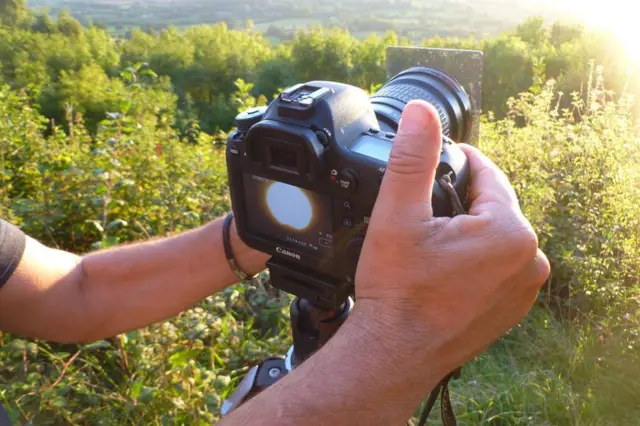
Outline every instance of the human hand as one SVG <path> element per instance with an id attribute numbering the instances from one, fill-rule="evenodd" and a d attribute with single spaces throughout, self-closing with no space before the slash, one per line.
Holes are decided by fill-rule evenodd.
<path id="1" fill-rule="evenodd" d="M 420 372 L 439 374 L 438 380 L 476 356 L 526 316 L 550 270 L 549 262 L 539 249 L 535 232 L 520 210 L 515 192 L 504 173 L 475 147 L 460 145 L 469 159 L 471 184 L 469 190 L 470 207 L 468 214 L 449 218 L 433 218 L 431 196 L 440 155 L 441 128 L 437 113 L 431 105 L 422 101 L 413 101 L 405 108 L 367 234 L 356 274 L 356 301 L 353 316 L 359 316 L 358 324 L 373 336 L 390 360 L 410 371 L 417 385 L 421 382 L 430 383 Z"/>

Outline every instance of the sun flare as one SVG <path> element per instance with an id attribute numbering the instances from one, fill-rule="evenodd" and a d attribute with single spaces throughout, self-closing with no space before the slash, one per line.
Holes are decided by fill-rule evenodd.
<path id="1" fill-rule="evenodd" d="M 609 0 L 605 2 L 589 0 L 561 0 L 565 5 L 575 12 L 576 16 L 582 18 L 587 26 L 609 31 L 616 37 L 619 45 L 626 53 L 631 61 L 636 65 L 640 64 L 640 25 L 637 18 L 640 11 L 640 4 L 629 0 Z"/>

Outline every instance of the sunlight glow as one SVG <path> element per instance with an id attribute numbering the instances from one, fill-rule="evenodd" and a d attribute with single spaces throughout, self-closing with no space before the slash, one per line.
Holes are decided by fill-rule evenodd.
<path id="1" fill-rule="evenodd" d="M 572 11 L 576 18 L 582 19 L 587 26 L 610 31 L 614 34 L 619 41 L 621 47 L 626 51 L 630 58 L 636 65 L 640 64 L 640 22 L 638 19 L 640 12 L 640 4 L 631 0 L 609 0 L 605 1 L 597 0 L 539 0 L 542 7 L 544 3 L 559 3 L 561 7 Z"/>

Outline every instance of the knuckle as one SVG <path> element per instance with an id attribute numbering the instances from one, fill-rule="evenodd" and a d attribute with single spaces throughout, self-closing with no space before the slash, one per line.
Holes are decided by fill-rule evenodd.
<path id="1" fill-rule="evenodd" d="M 529 226 L 522 226 L 511 234 L 509 239 L 510 241 L 509 248 L 515 252 L 521 255 L 523 259 L 527 261 L 536 258 L 538 251 L 538 237 L 534 230 Z"/>
<path id="2" fill-rule="evenodd" d="M 538 251 L 539 257 L 537 262 L 538 268 L 537 270 L 538 274 L 536 282 L 536 287 L 542 286 L 547 280 L 550 276 L 551 272 L 551 267 L 550 263 L 545 255 L 540 251 Z"/>

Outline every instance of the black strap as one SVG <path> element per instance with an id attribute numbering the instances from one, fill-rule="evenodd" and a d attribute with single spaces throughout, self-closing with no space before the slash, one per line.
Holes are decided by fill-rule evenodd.
<path id="1" fill-rule="evenodd" d="M 11 278 L 23 257 L 26 245 L 26 236 L 23 231 L 14 225 L 0 218 L 0 289 Z"/>
<path id="2" fill-rule="evenodd" d="M 438 182 L 448 195 L 453 208 L 453 216 L 455 216 L 466 213 L 465 208 L 464 208 L 452 183 L 450 173 L 444 175 L 439 178 Z"/>
<path id="3" fill-rule="evenodd" d="M 240 280 L 247 280 L 253 278 L 252 276 L 247 273 L 240 267 L 235 258 L 231 247 L 230 238 L 230 226 L 232 222 L 233 218 L 233 214 L 231 211 L 226 217 L 224 221 L 223 228 L 223 244 L 226 258 L 229 265 L 234 274 L 239 277 Z"/>
<path id="4" fill-rule="evenodd" d="M 439 394 L 440 394 L 441 410 L 441 415 L 443 426 L 456 426 L 457 423 L 450 399 L 449 389 L 448 385 L 451 378 L 460 378 L 460 367 L 448 375 L 442 380 L 438 384 L 430 394 L 418 424 L 420 426 L 424 426 Z"/>

